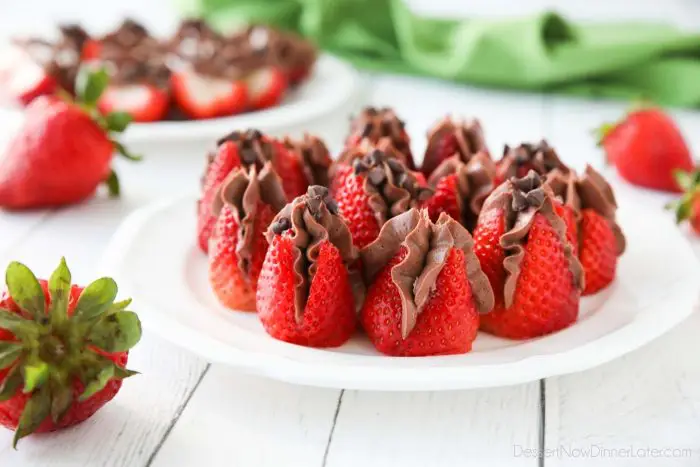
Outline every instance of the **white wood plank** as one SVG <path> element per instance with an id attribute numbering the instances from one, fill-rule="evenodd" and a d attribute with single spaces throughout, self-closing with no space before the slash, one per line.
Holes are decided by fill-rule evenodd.
<path id="1" fill-rule="evenodd" d="M 350 467 L 360 465 L 368 467 L 401 466 L 408 467 L 474 465 L 485 465 L 497 467 L 536 466 L 538 461 L 536 456 L 539 446 L 539 381 L 524 385 L 484 390 L 444 392 L 399 393 L 345 391 L 327 456 L 327 467 Z"/>
<path id="2" fill-rule="evenodd" d="M 633 353 L 599 368 L 577 374 L 546 379 L 545 390 L 546 431 L 545 440 L 545 466 L 569 467 L 590 465 L 618 467 L 635 466 L 697 466 L 700 455 L 700 362 L 697 358 L 698 350 L 697 336 L 700 329 L 700 314 L 696 314 L 665 336 Z M 594 104 L 563 98 L 553 98 L 546 125 L 550 129 L 553 143 L 563 157 L 580 165 L 585 161 L 599 162 L 601 153 L 594 148 L 592 139 L 584 132 L 604 120 L 617 119 L 624 109 L 623 103 L 602 103 Z M 673 110 L 673 114 L 692 148 L 700 149 L 700 115 L 696 112 Z M 674 197 L 624 186 L 621 190 L 635 195 L 651 209 L 662 209 L 663 203 Z M 700 241 L 683 227 L 695 250 L 700 257 Z M 619 183 L 620 178 L 610 176 Z"/>
<path id="3" fill-rule="evenodd" d="M 205 465 L 209 467 L 227 466 L 288 467 L 308 467 L 321 466 L 339 397 L 340 391 L 292 385 L 243 374 L 225 366 L 213 365 L 155 458 L 152 467 L 161 467 Z"/>

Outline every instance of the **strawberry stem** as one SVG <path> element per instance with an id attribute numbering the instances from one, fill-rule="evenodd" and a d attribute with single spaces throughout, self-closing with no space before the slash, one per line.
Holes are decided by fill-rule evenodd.
<path id="1" fill-rule="evenodd" d="M 119 179 L 115 171 L 112 169 L 108 177 L 105 181 L 105 183 L 107 186 L 110 197 L 119 197 L 121 192 Z"/>

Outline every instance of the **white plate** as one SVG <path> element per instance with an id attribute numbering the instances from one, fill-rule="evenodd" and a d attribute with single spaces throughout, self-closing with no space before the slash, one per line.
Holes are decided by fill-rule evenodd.
<path id="1" fill-rule="evenodd" d="M 416 358 L 391 358 L 379 355 L 368 340 L 359 333 L 339 349 L 317 350 L 276 341 L 265 333 L 255 314 L 229 311 L 218 304 L 208 285 L 206 258 L 195 245 L 194 199 L 181 198 L 146 207 L 129 217 L 114 236 L 104 259 L 104 272 L 115 277 L 120 287 L 120 296 L 131 296 L 146 328 L 212 361 L 233 365 L 247 371 L 294 383 L 326 387 L 379 390 L 441 390 L 509 385 L 582 370 L 601 364 L 635 349 L 659 336 L 691 314 L 699 295 L 698 282 L 700 268 L 689 244 L 667 217 L 622 199 L 618 218 L 628 238 L 628 250 L 620 261 L 618 276 L 613 285 L 599 295 L 582 300 L 580 319 L 574 326 L 553 335 L 527 341 L 509 341 L 480 333 L 471 352 L 465 355 Z"/>
<path id="2" fill-rule="evenodd" d="M 236 116 L 194 121 L 168 121 L 132 124 L 121 137 L 121 141 L 128 146 L 161 145 L 177 145 L 184 142 L 210 145 L 219 138 L 236 129 L 255 128 L 274 135 L 291 134 L 299 134 L 305 130 L 330 139 L 337 139 L 339 135 L 331 134 L 335 128 L 345 130 L 348 116 L 355 109 L 359 84 L 358 74 L 350 65 L 332 56 L 322 55 L 317 62 L 311 77 L 288 95 L 280 106 L 265 110 L 241 114 Z M 23 119 L 21 109 L 0 108 L 0 124 L 11 127 L 18 126 Z"/>

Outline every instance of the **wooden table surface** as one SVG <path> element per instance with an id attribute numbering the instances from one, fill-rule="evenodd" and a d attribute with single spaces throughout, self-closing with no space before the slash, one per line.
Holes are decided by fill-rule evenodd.
<path id="1" fill-rule="evenodd" d="M 307 467 L 378 466 L 613 466 L 700 466 L 700 317 L 698 313 L 658 340 L 622 358 L 590 371 L 510 387 L 465 391 L 405 393 L 330 390 L 291 385 L 244 374 L 222 365 L 213 365 L 147 332 L 130 357 L 130 366 L 143 374 L 127 380 L 116 398 L 88 422 L 60 433 L 24 439 L 16 452 L 11 447 L 11 432 L 0 430 L 0 465 L 21 467 L 50 466 L 294 466 Z M 585 101 L 556 96 L 499 92 L 417 79 L 374 75 L 365 77 L 367 103 L 394 106 L 417 138 L 435 120 L 449 111 L 481 117 L 493 153 L 504 144 L 546 137 L 566 162 L 580 168 L 586 161 L 599 166 L 603 158 L 589 132 L 596 124 L 619 117 L 626 105 L 622 103 Z M 119 202 L 99 197 L 83 205 L 62 210 L 19 214 L 0 213 L 0 266 L 17 259 L 46 275 L 65 255 L 77 282 L 87 282 L 95 276 L 101 253 L 122 219 L 134 210 L 160 198 L 196 190 L 204 155 L 154 152 L 140 165 L 119 164 L 125 194 Z M 663 2 L 670 19 L 687 26 L 699 20 L 697 6 L 690 1 Z M 672 112 L 693 148 L 700 149 L 700 114 L 689 111 Z M 645 192 L 635 194 L 652 209 L 661 209 L 669 197 Z M 141 4 L 149 4 L 152 12 L 164 2 L 129 2 L 126 11 L 143 12 Z M 653 18 L 660 9 L 649 2 L 639 2 L 643 17 Z M 621 2 L 590 2 L 601 10 Z M 700 254 L 700 242 L 694 241 L 696 253 Z M 86 4 L 73 0 L 62 5 Z M 39 1 L 21 2 L 31 7 Z M 591 12 L 579 10 L 583 18 Z"/>

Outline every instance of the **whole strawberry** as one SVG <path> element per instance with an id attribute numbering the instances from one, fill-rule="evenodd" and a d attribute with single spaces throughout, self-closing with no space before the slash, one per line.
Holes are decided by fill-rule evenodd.
<path id="1" fill-rule="evenodd" d="M 480 121 L 476 119 L 470 119 L 464 120 L 446 116 L 435 124 L 429 131 L 427 136 L 428 142 L 421 169 L 426 176 L 430 176 L 441 163 L 451 157 L 456 156 L 464 163 L 468 162 L 472 156 L 480 152 L 489 155 Z"/>
<path id="2" fill-rule="evenodd" d="M 257 297 L 257 307 L 258 315 L 266 331 L 274 338 L 295 344 L 316 347 L 336 347 L 346 342 L 353 333 L 356 323 L 356 304 L 361 303 L 362 284 L 357 274 L 352 273 L 349 269 L 357 259 L 358 254 L 345 223 L 339 215 L 335 204 L 324 187 L 311 186 L 306 195 L 297 198 L 285 207 L 276 217 L 267 233 L 267 239 L 270 244 L 258 282 Z"/>
<path id="3" fill-rule="evenodd" d="M 434 193 L 424 204 L 432 221 L 436 223 L 442 212 L 446 213 L 463 225 L 471 232 L 474 228 L 483 203 L 487 197 L 494 189 L 495 169 L 494 163 L 486 153 L 480 153 L 473 156 L 466 164 L 456 155 L 442 162 L 438 168 L 434 170 L 428 182 L 430 186 L 434 189 Z"/>
<path id="4" fill-rule="evenodd" d="M 475 251 L 483 270 L 488 277 L 495 294 L 495 305 L 492 312 L 481 317 L 481 329 L 498 336 L 516 339 L 532 338 L 562 329 L 573 323 L 578 315 L 580 293 L 584 284 L 582 267 L 566 237 L 566 226 L 555 210 L 553 195 L 548 186 L 543 186 L 541 177 L 532 170 L 525 178 L 508 180 L 494 191 L 485 202 L 474 233 Z"/>
<path id="5" fill-rule="evenodd" d="M 386 222 L 376 240 L 361 251 L 366 283 L 370 284 L 361 314 L 361 322 L 371 341 L 380 352 L 394 356 L 418 356 L 468 353 L 477 334 L 480 313 L 490 312 L 494 302 L 493 292 L 473 250 L 473 241 L 467 230 L 445 213 L 433 224 L 424 210 L 412 209 Z"/>
<path id="6" fill-rule="evenodd" d="M 616 273 L 617 259 L 625 250 L 625 238 L 615 218 L 617 206 L 612 189 L 605 179 L 591 167 L 587 166 L 583 175 L 579 176 L 572 171 L 567 173 L 557 170 L 550 173 L 547 178 L 547 183 L 557 198 L 561 200 L 561 204 L 556 203 L 555 207 L 567 224 L 567 237 L 574 247 L 574 253 L 578 255 L 582 265 L 585 277 L 585 285 L 583 295 L 593 294 L 608 286 L 613 280 Z"/>
<path id="7" fill-rule="evenodd" d="M 677 171 L 675 177 L 678 184 L 684 191 L 683 195 L 677 202 L 671 203 L 668 207 L 675 211 L 676 221 L 678 224 L 687 219 L 695 233 L 700 235 L 700 171 L 689 172 Z"/>
<path id="8" fill-rule="evenodd" d="M 333 162 L 326 144 L 319 138 L 306 132 L 301 140 L 286 137 L 282 140 L 286 149 L 291 153 L 296 154 L 297 158 L 303 162 L 304 171 L 309 185 L 313 185 L 328 186 L 330 182 L 330 176 L 329 171 Z"/>
<path id="9" fill-rule="evenodd" d="M 112 139 L 112 133 L 122 132 L 131 120 L 128 114 L 118 112 L 102 115 L 96 111 L 96 104 L 109 79 L 104 69 L 93 73 L 85 71 L 79 77 L 76 91 L 80 100 L 74 103 L 51 96 L 43 96 L 34 100 L 26 110 L 24 123 L 10 142 L 4 157 L 0 159 L 0 207 L 11 209 L 24 209 L 54 207 L 80 202 L 93 195 L 100 184 L 106 183 L 112 195 L 119 195 L 119 184 L 115 173 L 110 167 L 115 150 L 132 160 L 140 159 L 128 153 L 121 144 Z"/>
<path id="10" fill-rule="evenodd" d="M 365 108 L 351 123 L 350 135 L 346 138 L 346 148 L 352 148 L 359 145 L 365 140 L 370 144 L 374 145 L 378 144 L 380 140 L 387 139 L 396 150 L 400 153 L 401 160 L 411 171 L 416 169 L 410 147 L 410 139 L 405 129 L 405 122 L 398 117 L 393 109 L 387 108 L 377 108 L 370 106 Z M 343 157 L 339 158 L 342 162 Z"/>
<path id="11" fill-rule="evenodd" d="M 599 138 L 598 144 L 605 150 L 607 161 L 616 167 L 621 177 L 635 185 L 658 190 L 674 192 L 683 191 L 674 178 L 674 172 L 678 170 L 689 172 L 693 170 L 694 163 L 687 145 L 680 131 L 672 119 L 660 109 L 651 107 L 631 111 L 619 122 L 612 124 L 605 124 L 598 130 Z"/>
<path id="12" fill-rule="evenodd" d="M 286 198 L 279 178 L 272 168 L 271 163 L 267 162 L 259 173 L 254 164 L 249 170 L 241 167 L 231 172 L 221 185 L 213 204 L 213 211 L 217 218 L 209 246 L 209 280 L 215 294 L 222 304 L 234 310 L 255 311 L 255 295 L 259 273 L 268 247 L 268 243 L 264 234 L 274 217 L 286 204 Z"/>
<path id="13" fill-rule="evenodd" d="M 63 259 L 48 281 L 38 281 L 32 272 L 24 265 L 14 262 L 8 266 L 6 274 L 7 290 L 0 299 L 0 345 L 2 357 L 0 361 L 0 424 L 15 430 L 14 445 L 22 438 L 32 433 L 53 431 L 82 422 L 91 416 L 118 393 L 124 378 L 137 374 L 125 368 L 129 350 L 140 341 L 141 333 L 140 321 L 134 312 L 126 310 L 131 300 L 116 302 L 117 286 L 111 278 L 101 278 L 84 288 L 71 284 L 71 275 Z"/>
<path id="14" fill-rule="evenodd" d="M 528 143 L 523 143 L 516 147 L 512 148 L 507 145 L 505 145 L 502 158 L 496 163 L 497 169 L 496 184 L 498 185 L 514 177 L 521 178 L 527 175 L 531 169 L 540 175 L 545 175 L 553 170 L 558 169 L 564 172 L 568 172 L 569 168 L 560 160 L 555 150 L 548 144 L 546 140 L 541 140 L 538 144 Z"/>
<path id="15" fill-rule="evenodd" d="M 347 175 L 342 186 L 337 189 L 335 196 L 341 214 L 348 224 L 355 247 L 362 248 L 376 239 L 382 227 L 387 220 L 424 202 L 433 193 L 429 188 L 420 186 L 412 172 L 397 159 L 388 157 L 384 152 L 377 149 L 368 154 L 364 158 L 355 160 L 353 164 L 353 172 Z"/>

